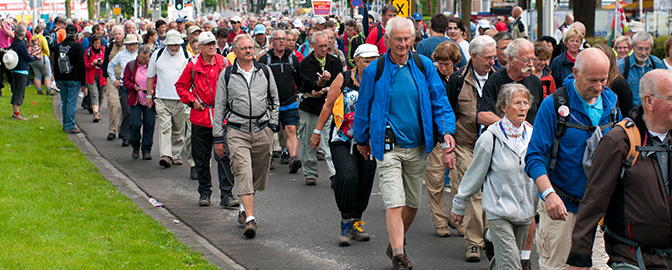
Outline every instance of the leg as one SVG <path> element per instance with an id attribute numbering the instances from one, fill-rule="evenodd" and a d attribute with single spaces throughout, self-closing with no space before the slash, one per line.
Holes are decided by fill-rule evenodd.
<path id="1" fill-rule="evenodd" d="M 268 127 L 252 134 L 253 141 L 252 142 L 251 147 L 252 175 L 253 184 L 255 191 L 262 191 L 266 189 L 269 173 L 270 161 L 272 157 L 272 142 L 275 133 Z"/>
<path id="2" fill-rule="evenodd" d="M 210 197 L 211 193 L 211 185 L 210 163 L 213 146 L 212 130 L 213 129 L 192 124 L 192 132 L 191 137 L 192 143 L 192 154 L 194 158 L 195 165 L 198 176 L 198 183 L 199 181 L 198 191 L 201 196 L 204 195 Z"/>
<path id="3" fill-rule="evenodd" d="M 287 147 L 290 157 L 292 156 L 296 156 L 298 151 L 298 143 L 297 130 L 296 125 L 285 125 L 285 131 L 287 139 L 286 142 Z"/>
<path id="4" fill-rule="evenodd" d="M 232 189 L 235 183 L 235 179 L 231 167 L 231 161 L 229 157 L 229 148 L 227 140 L 226 130 L 225 128 L 223 137 L 224 141 L 224 156 L 220 157 L 215 154 L 215 159 L 217 166 L 218 175 L 220 192 L 221 197 L 232 194 Z"/>
<path id="5" fill-rule="evenodd" d="M 162 157 L 167 156 L 173 159 L 172 152 L 172 147 L 171 140 L 173 125 L 170 108 L 166 104 L 166 100 L 159 98 L 155 99 L 155 104 L 156 116 L 158 124 L 159 130 L 159 156 Z"/>
<path id="6" fill-rule="evenodd" d="M 333 163 L 329 146 L 329 143 L 330 135 L 329 135 L 331 128 L 333 116 L 330 116 L 326 123 L 324 127 L 326 127 L 327 134 L 323 134 L 321 137 L 321 141 L 320 143 L 324 151 L 325 155 L 325 160 L 327 164 L 329 175 L 330 178 L 334 176 L 335 175 L 335 171 Z M 316 120 L 315 126 L 317 125 L 317 121 Z M 319 115 L 317 118 L 319 119 Z M 308 137 L 309 141 L 310 137 Z"/>
<path id="7" fill-rule="evenodd" d="M 609 256 L 605 250 L 604 231 L 598 226 L 596 233 L 593 247 L 592 260 L 593 264 L 590 270 L 605 270 L 609 269 L 607 262 L 609 260 Z"/>
<path id="8" fill-rule="evenodd" d="M 188 153 L 187 160 L 190 167 L 195 167 L 195 162 L 193 156 L 192 146 L 191 141 L 192 135 L 191 137 L 192 132 L 191 127 L 192 129 L 192 125 L 188 119 L 189 119 L 190 108 L 185 108 L 185 117 L 186 121 L 185 128 L 185 145 L 187 153 Z"/>
<path id="9" fill-rule="evenodd" d="M 171 151 L 173 159 L 181 159 L 181 153 L 185 143 L 185 131 L 186 123 L 188 120 L 185 113 L 185 105 L 181 103 L 178 99 L 174 101 L 170 101 L 171 105 L 172 125 L 171 137 L 170 137 L 172 149 Z"/>
<path id="10" fill-rule="evenodd" d="M 25 91 L 26 87 L 25 85 L 29 75 L 25 75 L 16 73 L 12 75 L 11 84 L 12 97 L 10 102 L 12 106 L 14 114 L 15 115 L 19 114 L 19 107 L 23 104 L 25 97 Z"/>
<path id="11" fill-rule="evenodd" d="M 304 174 L 305 178 L 313 178 L 317 179 L 318 175 L 318 164 L 317 160 L 316 153 L 312 148 L 309 141 L 313 133 L 313 129 L 315 128 L 316 124 L 315 116 L 309 113 L 299 109 L 300 120 L 299 131 L 299 139 L 301 143 L 302 149 L 301 157 L 302 167 Z"/>
<path id="12" fill-rule="evenodd" d="M 130 139 L 130 110 L 129 106 L 127 102 L 128 94 L 128 90 L 123 87 L 121 87 L 119 91 L 120 106 L 121 108 L 122 114 L 120 130 L 120 134 L 119 137 L 126 140 Z"/>
<path id="13" fill-rule="evenodd" d="M 108 116 L 109 124 L 108 133 L 112 133 L 117 135 L 118 131 L 119 118 L 118 113 L 119 115 L 120 104 L 119 89 L 113 84 L 111 79 L 107 78 L 106 90 L 108 109 Z"/>
<path id="14" fill-rule="evenodd" d="M 141 139 L 141 135 L 140 130 L 142 126 L 142 110 L 141 105 L 137 104 L 139 105 L 134 106 L 130 106 L 130 135 L 131 145 L 133 149 L 140 149 Z"/>
<path id="15" fill-rule="evenodd" d="M 540 201 L 538 207 L 538 212 L 540 216 L 539 227 L 536 232 L 536 240 L 537 252 L 539 256 L 539 265 L 540 269 L 555 269 L 559 270 L 568 268 L 566 262 L 571 246 L 571 236 L 575 220 L 576 214 L 570 212 L 566 218 L 566 221 L 558 220 L 560 221 L 553 220 L 548 217 L 545 206 L 545 202 Z"/>
<path id="16" fill-rule="evenodd" d="M 69 119 L 68 121 L 71 125 L 73 130 L 75 128 L 76 122 L 75 118 L 77 110 L 77 105 L 78 95 L 81 85 L 79 81 L 71 81 L 66 83 L 68 89 L 69 87 L 68 95 L 67 118 Z"/>
<path id="17" fill-rule="evenodd" d="M 445 169 L 441 161 L 442 153 L 440 144 L 438 144 L 428 156 L 427 161 L 427 168 L 424 173 L 425 179 L 425 183 L 427 190 L 429 208 L 432 221 L 438 236 L 450 236 L 448 229 L 448 216 L 446 212 L 446 205 L 444 195 Z"/>
<path id="18" fill-rule="evenodd" d="M 231 128 L 227 128 L 226 135 L 229 149 L 233 174 L 238 181 L 238 193 L 241 198 L 245 213 L 248 217 L 253 215 L 253 196 L 255 192 L 253 182 L 253 174 L 251 133 L 241 131 Z"/>
<path id="19" fill-rule="evenodd" d="M 490 264 L 490 269 L 521 269 L 520 258 L 520 251 L 518 247 L 514 228 L 517 227 L 507 220 L 503 219 L 490 220 L 490 233 L 495 251 L 495 255 Z"/>
<path id="20" fill-rule="evenodd" d="M 354 218 L 361 218 L 361 212 L 357 211 L 359 207 L 358 197 L 360 189 L 358 175 L 359 168 L 356 156 L 351 154 L 348 145 L 341 143 L 330 145 L 334 165 L 337 173 L 335 175 L 333 187 L 335 200 L 338 208 L 341 213 L 341 219 L 346 220 Z"/>
<path id="21" fill-rule="evenodd" d="M 142 153 L 151 153 L 151 149 L 153 145 L 153 141 L 155 126 L 155 121 L 156 115 L 154 107 L 150 108 L 142 106 L 143 112 L 143 124 L 142 149 Z"/>

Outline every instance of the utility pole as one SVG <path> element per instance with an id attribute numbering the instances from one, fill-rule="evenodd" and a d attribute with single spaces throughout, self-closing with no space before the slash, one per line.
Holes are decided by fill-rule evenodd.
<path id="1" fill-rule="evenodd" d="M 37 6 L 38 0 L 32 0 L 33 16 L 33 30 L 38 24 L 38 10 Z"/>
<path id="2" fill-rule="evenodd" d="M 543 0 L 543 27 L 541 32 L 541 36 L 547 35 L 549 36 L 553 36 L 554 25 L 553 24 L 553 15 L 554 13 L 553 0 Z"/>

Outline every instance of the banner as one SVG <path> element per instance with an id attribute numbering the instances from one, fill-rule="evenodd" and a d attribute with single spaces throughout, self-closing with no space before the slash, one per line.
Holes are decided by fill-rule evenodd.
<path id="1" fill-rule="evenodd" d="M 312 2 L 313 12 L 315 16 L 325 16 L 330 14 L 331 13 L 331 9 L 332 1 L 330 0 L 312 0 Z"/>

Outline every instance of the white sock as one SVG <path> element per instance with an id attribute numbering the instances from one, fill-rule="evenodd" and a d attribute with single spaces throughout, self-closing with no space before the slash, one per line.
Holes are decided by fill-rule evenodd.
<path id="1" fill-rule="evenodd" d="M 255 220 L 255 217 L 253 216 L 248 216 L 246 219 L 246 223 L 252 221 L 250 220 Z"/>
<path id="2" fill-rule="evenodd" d="M 487 229 L 486 230 L 485 237 L 488 241 L 492 242 L 492 238 L 491 237 L 489 228 Z"/>
<path id="3" fill-rule="evenodd" d="M 521 253 L 521 259 L 524 260 L 529 260 L 530 258 L 531 251 L 529 250 L 522 250 Z"/>
<path id="4" fill-rule="evenodd" d="M 240 212 L 241 213 L 245 211 L 245 210 L 244 206 L 241 202 L 239 210 Z"/>

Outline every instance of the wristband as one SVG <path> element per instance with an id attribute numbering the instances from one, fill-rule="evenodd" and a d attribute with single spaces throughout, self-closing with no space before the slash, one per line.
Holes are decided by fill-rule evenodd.
<path id="1" fill-rule="evenodd" d="M 448 146 L 445 142 L 443 142 L 439 145 L 441 145 L 441 149 L 445 149 L 449 147 Z"/>
<path id="2" fill-rule="evenodd" d="M 547 189 L 542 193 L 542 197 L 545 201 L 546 199 L 546 197 L 551 193 L 555 192 L 555 190 L 551 187 Z"/>
<path id="3" fill-rule="evenodd" d="M 146 95 L 146 98 L 152 98 L 152 95 Z"/>
<path id="4" fill-rule="evenodd" d="M 314 134 L 321 135 L 321 130 L 315 129 L 313 131 Z"/>

